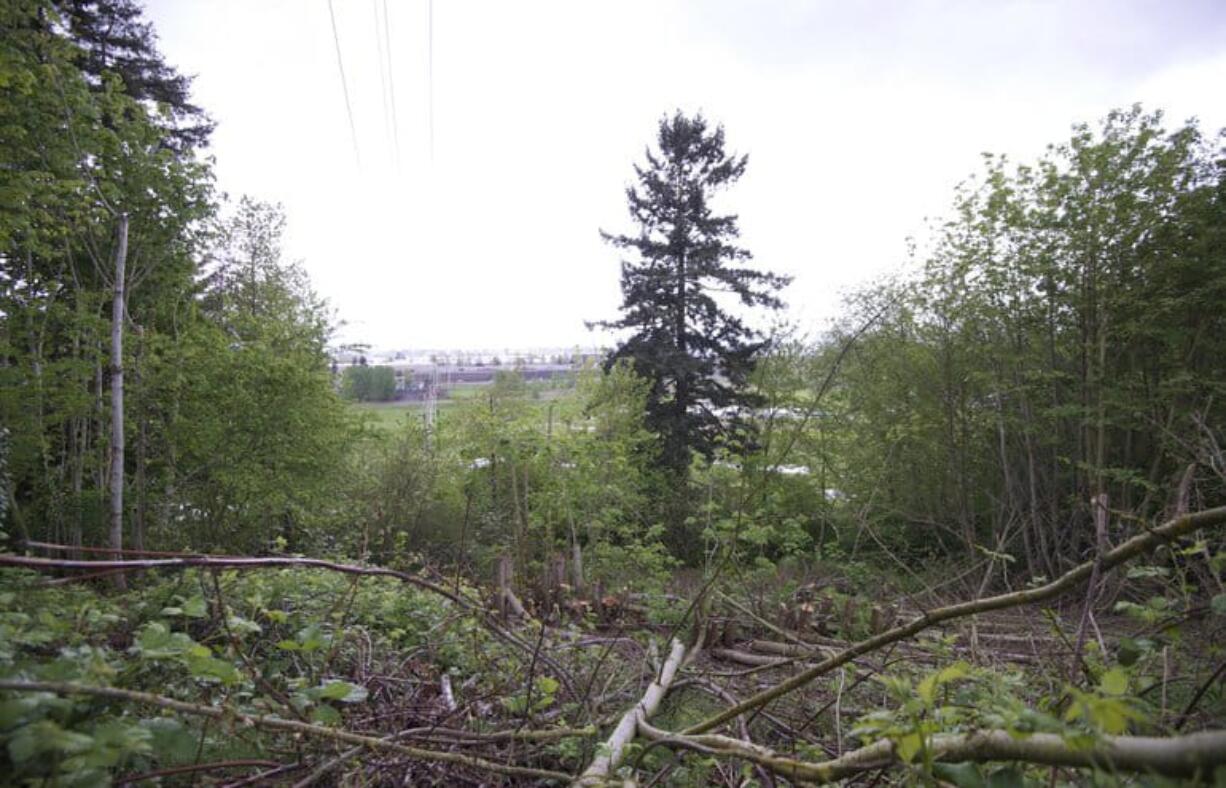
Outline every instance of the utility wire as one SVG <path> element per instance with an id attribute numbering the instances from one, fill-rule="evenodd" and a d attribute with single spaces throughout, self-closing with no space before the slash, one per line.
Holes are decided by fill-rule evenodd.
<path id="1" fill-rule="evenodd" d="M 434 91 L 433 68 L 433 0 L 427 0 L 428 18 L 428 119 L 429 141 L 429 154 L 432 165 L 434 158 Z"/>
<path id="2" fill-rule="evenodd" d="M 398 171 L 400 166 L 400 151 L 394 75 L 391 54 L 390 31 L 390 21 L 387 11 L 387 0 L 383 0 L 383 12 L 385 44 L 384 49 L 388 82 L 388 93 L 390 98 L 394 148 L 395 154 L 395 163 Z"/>
<path id="3" fill-rule="evenodd" d="M 360 157 L 358 141 L 344 69 L 342 56 L 333 5 L 333 0 L 328 0 L 328 4 L 341 82 L 355 156 L 355 160 L 360 169 Z"/>
<path id="4" fill-rule="evenodd" d="M 388 104 L 388 92 L 387 75 L 385 67 L 385 41 L 386 17 L 381 28 L 380 19 L 379 0 L 372 0 L 372 9 L 374 13 L 376 48 L 381 87 L 381 98 L 385 133 L 389 147 L 392 145 L 391 134 L 390 116 Z"/>

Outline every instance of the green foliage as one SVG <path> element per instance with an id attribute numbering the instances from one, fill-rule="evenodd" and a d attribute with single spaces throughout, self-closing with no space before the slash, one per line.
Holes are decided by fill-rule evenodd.
<path id="1" fill-rule="evenodd" d="M 556 693 L 560 686 L 559 682 L 552 677 L 542 676 L 533 679 L 530 691 L 526 689 L 523 693 L 513 695 L 502 699 L 503 706 L 510 712 L 517 715 L 532 714 L 545 710 L 554 704 Z M 527 708 L 530 701 L 531 709 Z"/>
<path id="2" fill-rule="evenodd" d="M 323 725 L 344 725 L 347 715 L 369 707 L 368 689 L 352 677 L 372 647 L 382 654 L 430 649 L 433 663 L 466 676 L 491 676 L 486 661 L 504 661 L 506 655 L 485 629 L 432 594 L 418 592 L 391 578 L 367 578 L 358 583 L 337 574 L 293 570 L 219 574 L 220 599 L 209 576 L 192 572 L 148 585 L 127 595 L 108 598 L 81 588 L 46 588 L 30 574 L 6 569 L 0 576 L 0 678 L 64 681 L 149 691 L 174 698 L 256 714 L 299 715 Z M 200 728 L 190 716 L 177 720 L 149 715 L 149 709 L 82 697 L 65 698 L 45 693 L 1 693 L 0 698 L 0 771 L 25 782 L 51 778 L 62 784 L 106 785 L 116 769 L 131 772 L 207 758 L 249 757 L 274 744 L 275 736 L 252 732 L 237 744 L 224 728 Z M 532 705 L 538 711 L 554 705 L 558 681 L 542 673 L 534 686 Z"/>
<path id="3" fill-rule="evenodd" d="M 1119 111 L 1025 167 L 988 156 L 983 173 L 956 192 L 952 214 L 918 256 L 918 277 L 857 293 L 845 321 L 816 348 L 782 335 L 769 345 L 711 294 L 730 289 L 745 305 L 775 309 L 785 278 L 748 269 L 734 217 L 712 214 L 710 199 L 742 176 L 746 159 L 725 154 L 723 132 L 701 118 L 667 117 L 628 197 L 638 234 L 605 237 L 633 258 L 624 262 L 622 318 L 602 325 L 631 331 L 602 369 L 584 369 L 566 392 L 544 391 L 511 369 L 436 417 L 374 431 L 351 418 L 327 363 L 334 318 L 298 264 L 283 260 L 284 210 L 246 197 L 227 209 L 214 193 L 210 163 L 196 154 L 210 124 L 188 99 L 188 82 L 163 63 L 135 4 L 15 0 L 0 7 L 0 537 L 100 545 L 106 524 L 110 369 L 128 372 L 127 526 L 136 547 L 339 555 L 425 572 L 434 565 L 487 577 L 496 558 L 513 557 L 517 590 L 555 604 L 574 583 L 618 597 L 644 595 L 648 626 L 677 627 L 686 604 L 666 595 L 679 560 L 726 562 L 735 582 L 789 599 L 801 583 L 780 575 L 819 556 L 859 589 L 883 584 L 864 553 L 935 572 L 939 553 L 970 555 L 997 572 L 1056 577 L 1066 562 L 1094 553 L 1092 494 L 1110 495 L 1109 541 L 1162 512 L 1210 503 L 1226 495 L 1217 425 L 1226 420 L 1226 180 L 1219 152 L 1192 123 L 1168 133 L 1158 115 Z M 398 662 L 434 682 L 443 671 L 463 678 L 491 715 L 567 717 L 557 675 L 521 678 L 502 644 L 466 612 L 396 581 L 293 570 L 139 577 L 140 591 L 112 596 L 0 572 L 0 676 L 145 690 L 229 710 L 367 727 L 381 696 L 362 683 L 376 658 Z M 1024 771 L 933 763 L 933 736 L 989 728 L 1023 736 L 1047 730 L 1078 744 L 1151 725 L 1146 691 L 1226 563 L 1220 544 L 1207 536 L 1127 572 L 1131 587 L 1116 608 L 1143 627 L 1109 654 L 1092 642 L 1084 661 L 1090 685 L 1036 692 L 1025 678 L 955 663 L 924 676 L 903 671 L 878 679 L 893 707 L 865 715 L 856 735 L 890 738 L 918 776 L 966 785 L 1020 785 Z M 0 773 L 15 784 L 105 785 L 117 774 L 304 746 L 279 735 L 197 723 L 99 698 L 7 693 L 0 696 Z M 109 358 L 112 240 L 118 212 L 130 216 L 132 246 L 125 358 Z M 826 587 L 807 602 L 829 608 L 833 634 L 859 640 L 877 627 L 864 594 Z M 340 392 L 362 403 L 394 399 L 394 370 L 362 365 L 345 369 Z M 680 783 L 710 779 L 714 760 L 695 757 L 670 773 Z M 1226 594 L 1208 600 L 1211 622 L 1226 614 Z M 1221 690 L 1209 687 L 1201 708 L 1221 707 Z M 683 727 L 693 704 L 664 712 Z M 926 644 L 945 656 L 955 651 L 950 637 Z M 666 754 L 657 748 L 642 764 L 663 767 Z M 575 658 L 596 676 L 596 653 Z"/>
<path id="4" fill-rule="evenodd" d="M 197 157 L 192 147 L 207 138 L 209 123 L 187 98 L 188 81 L 162 62 L 138 7 L 129 2 L 52 4 L 22 0 L 0 10 L 0 128 L 0 218 L 0 376 L 0 420 L 9 430 L 8 466 L 20 536 L 76 543 L 105 542 L 111 365 L 123 364 L 126 374 L 128 543 L 177 547 L 190 543 L 235 551 L 258 549 L 270 521 L 303 545 L 334 492 L 350 426 L 327 373 L 325 349 L 330 333 L 330 313 L 310 287 L 300 266 L 280 260 L 280 240 L 285 221 L 280 208 L 243 198 L 232 216 L 219 216 L 208 162 Z M 125 359 L 108 358 L 114 219 L 122 210 L 130 219 Z"/>
<path id="5" fill-rule="evenodd" d="M 1000 157 L 986 156 L 983 171 L 958 189 L 950 215 L 915 252 L 918 277 L 871 287 L 853 297 L 842 325 L 817 352 L 830 364 L 863 326 L 822 409 L 820 465 L 892 550 L 904 556 L 927 545 L 946 553 L 992 551 L 1020 559 L 1005 571 L 1049 576 L 1091 548 L 1095 537 L 1090 498 L 1107 493 L 1110 507 L 1152 521 L 1175 506 L 1181 494 L 1211 505 L 1226 493 L 1212 458 L 1215 432 L 1195 425 L 1223 422 L 1226 387 L 1222 364 L 1226 286 L 1222 238 L 1226 183 L 1217 148 L 1193 122 L 1168 131 L 1160 114 L 1133 109 L 1111 112 L 1097 128 L 1077 126 L 1071 139 L 1031 164 L 1015 165 Z M 1016 523 L 1011 543 L 998 546 L 1007 522 Z"/>
<path id="6" fill-rule="evenodd" d="M 1023 771 L 1013 768 L 991 770 L 981 766 L 936 764 L 932 755 L 933 736 L 948 733 L 967 733 L 979 730 L 1003 730 L 1020 739 L 1038 732 L 1055 733 L 1076 747 L 1092 745 L 1099 736 L 1124 734 L 1132 726 L 1149 720 L 1140 703 L 1130 696 L 1131 672 L 1121 666 L 1105 671 L 1093 691 L 1066 687 L 1063 714 L 1059 713 L 1060 702 L 1053 698 L 1040 699 L 1048 708 L 1035 709 L 1027 699 L 1028 680 L 1020 674 L 1003 674 L 957 662 L 917 679 L 904 675 L 888 675 L 876 678 L 896 706 L 888 711 L 871 712 L 860 719 L 852 733 L 867 742 L 885 738 L 895 742 L 899 758 L 919 769 L 920 773 L 966 786 L 1022 784 Z"/>

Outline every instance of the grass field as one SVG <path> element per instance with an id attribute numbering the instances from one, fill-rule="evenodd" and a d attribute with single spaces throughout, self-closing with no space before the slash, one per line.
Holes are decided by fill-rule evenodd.
<path id="1" fill-rule="evenodd" d="M 362 403 L 350 403 L 350 408 L 377 428 L 391 430 L 397 428 L 410 418 L 422 418 L 425 412 L 424 403 L 420 402 Z"/>
<path id="2" fill-rule="evenodd" d="M 350 407 L 377 428 L 391 430 L 403 424 L 406 418 L 424 418 L 426 402 L 413 400 L 377 403 L 350 403 Z M 439 413 L 443 413 L 461 403 L 481 396 L 489 390 L 488 384 L 457 385 L 450 389 L 446 398 L 438 399 L 435 403 Z M 564 395 L 573 389 L 546 387 L 538 383 L 529 384 L 529 389 L 540 401 L 547 401 Z"/>

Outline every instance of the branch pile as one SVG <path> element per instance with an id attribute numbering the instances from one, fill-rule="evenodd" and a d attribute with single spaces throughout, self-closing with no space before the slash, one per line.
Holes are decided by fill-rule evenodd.
<path id="1" fill-rule="evenodd" d="M 94 697 L 159 708 L 176 714 L 231 721 L 245 727 L 283 732 L 350 747 L 332 759 L 308 765 L 314 780 L 363 750 L 392 754 L 416 761 L 484 772 L 507 780 L 595 786 L 615 780 L 631 743 L 639 737 L 654 747 L 697 752 L 719 760 L 745 761 L 761 772 L 795 782 L 824 783 L 903 764 L 894 739 L 883 739 L 844 753 L 840 743 L 827 760 L 809 761 L 781 754 L 750 739 L 748 721 L 758 718 L 784 733 L 783 740 L 795 744 L 804 730 L 768 710 L 770 704 L 864 657 L 878 659 L 872 670 L 885 670 L 893 648 L 926 629 L 961 618 L 1052 600 L 1084 583 L 1095 572 L 1107 572 L 1130 560 L 1198 530 L 1226 524 L 1226 506 L 1180 517 L 1136 536 L 1042 586 L 927 610 L 911 620 L 856 643 L 833 649 L 828 641 L 814 647 L 771 624 L 767 627 L 791 642 L 751 641 L 750 648 L 771 656 L 713 648 L 707 654 L 752 665 L 740 674 L 804 667 L 791 676 L 738 702 L 728 688 L 709 681 L 716 673 L 696 671 L 692 665 L 703 650 L 701 636 L 689 647 L 673 637 L 668 655 L 641 691 L 643 676 L 629 659 L 614 658 L 602 690 L 595 687 L 610 650 L 605 650 L 581 693 L 573 676 L 581 663 L 562 665 L 561 634 L 533 621 L 531 638 L 513 631 L 476 599 L 416 575 L 393 570 L 305 558 L 189 556 L 129 560 L 78 561 L 0 554 L 0 566 L 22 567 L 43 572 L 168 570 L 196 568 L 206 570 L 315 569 L 352 575 L 392 577 L 439 596 L 471 616 L 523 656 L 528 692 L 524 720 L 514 730 L 470 731 L 441 724 L 386 736 L 374 736 L 269 714 L 242 713 L 226 705 L 195 704 L 145 692 L 73 683 L 16 679 L 0 680 L 0 691 Z M 954 764 L 1005 761 L 1069 768 L 1091 768 L 1179 777 L 1205 776 L 1226 763 L 1226 731 L 1214 730 L 1169 737 L 1101 736 L 1088 747 L 1072 746 L 1060 736 L 1044 733 L 1017 738 L 1004 731 L 984 730 L 963 734 L 936 734 L 925 739 L 927 761 Z M 472 748 L 517 742 L 548 742 L 571 738 L 595 740 L 600 722 L 594 715 L 606 713 L 612 702 L 621 706 L 615 723 L 584 768 L 577 773 L 510 762 L 503 755 L 475 754 Z M 533 678 L 539 666 L 553 674 L 590 724 L 581 728 L 533 729 L 531 709 Z M 651 723 L 669 692 L 685 685 L 721 698 L 726 708 L 678 732 L 661 729 Z M 449 680 L 444 679 L 442 692 L 452 713 L 456 703 Z M 712 732 L 730 722 L 737 722 L 739 738 Z M 634 644 L 627 638 L 605 639 L 610 644 Z M 619 705 L 630 692 L 635 699 L 631 706 Z M 842 701 L 843 685 L 841 679 L 834 705 Z M 695 633 L 706 633 L 706 625 L 694 625 Z M 235 762 L 219 762 L 218 768 L 231 768 Z M 420 746 L 443 743 L 448 749 Z M 740 608 L 729 596 L 723 600 Z"/>

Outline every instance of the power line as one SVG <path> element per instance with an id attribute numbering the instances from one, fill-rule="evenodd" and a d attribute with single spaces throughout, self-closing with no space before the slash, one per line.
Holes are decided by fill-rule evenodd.
<path id="1" fill-rule="evenodd" d="M 400 151 L 394 75 L 391 56 L 390 31 L 390 22 L 387 11 L 387 0 L 383 0 L 383 11 L 385 44 L 384 49 L 386 60 L 388 80 L 388 88 L 391 106 L 391 112 L 396 166 L 399 171 L 400 164 Z"/>
<path id="2" fill-rule="evenodd" d="M 372 0 L 372 9 L 374 13 L 377 56 L 381 87 L 381 98 L 385 135 L 390 146 L 392 142 L 388 101 L 388 93 L 387 76 L 385 66 L 384 48 L 385 36 L 380 24 L 379 0 Z M 386 17 L 382 26 L 386 30 Z M 386 12 L 386 5 L 383 10 Z"/>
<path id="3" fill-rule="evenodd" d="M 355 156 L 355 160 L 360 169 L 360 154 L 349 94 L 343 66 L 343 62 L 333 5 L 333 0 L 328 0 L 328 4 L 341 82 Z"/>
<path id="4" fill-rule="evenodd" d="M 430 162 L 434 162 L 434 91 L 433 68 L 433 0 L 427 0 L 428 16 L 428 114 L 429 148 Z"/>

